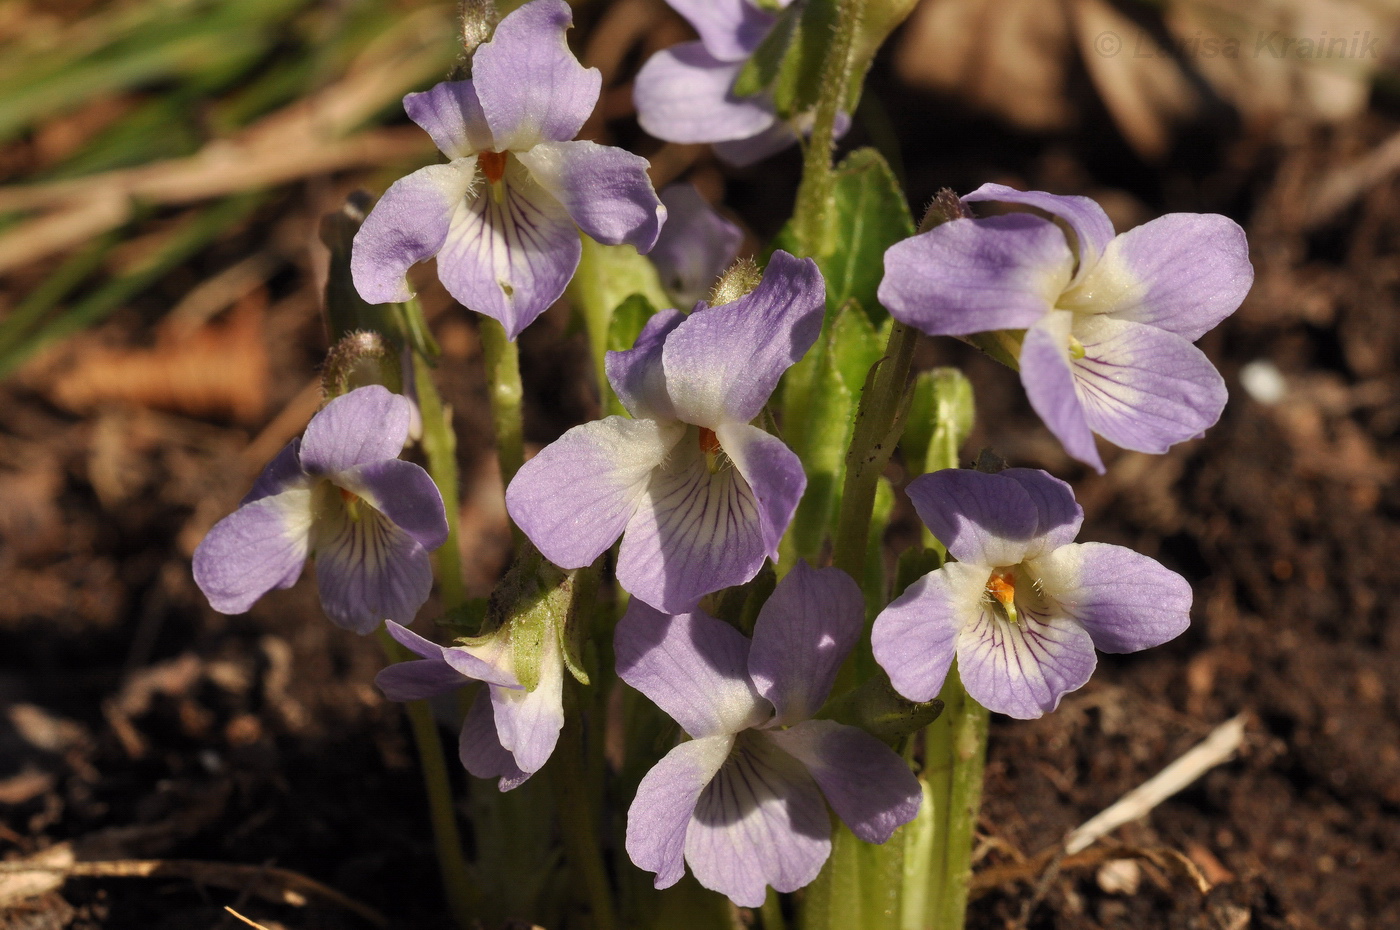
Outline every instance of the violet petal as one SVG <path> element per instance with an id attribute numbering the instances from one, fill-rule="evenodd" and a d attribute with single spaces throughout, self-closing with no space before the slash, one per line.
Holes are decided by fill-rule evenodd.
<path id="1" fill-rule="evenodd" d="M 1164 643 L 1183 633 L 1189 625 L 1192 591 L 1185 579 L 1146 556 L 1123 547 L 1093 542 L 1064 546 L 1032 563 L 1032 570 L 1040 577 L 1046 594 L 1087 630 L 1098 650 L 1113 653 L 1134 652 Z"/>
<path id="2" fill-rule="evenodd" d="M 617 147 L 600 145 L 590 141 L 543 142 L 516 155 L 540 185 L 559 201 L 582 231 L 599 242 L 609 245 L 628 243 L 644 254 L 653 247 L 667 215 L 651 184 L 647 160 Z"/>
<path id="3" fill-rule="evenodd" d="M 747 667 L 756 689 L 778 710 L 774 724 L 788 725 L 811 717 L 824 704 L 840 667 L 864 628 L 864 601 L 859 587 L 851 577 L 839 568 L 813 569 L 800 560 L 779 583 L 758 614 Z"/>
<path id="4" fill-rule="evenodd" d="M 564 568 L 579 568 L 590 564 L 616 541 L 645 500 L 655 469 L 667 458 L 686 430 L 682 425 L 614 416 L 572 428 L 521 467 L 506 492 L 507 508 L 513 520 L 549 560 Z"/>
<path id="5" fill-rule="evenodd" d="M 593 110 L 601 88 L 601 71 L 582 66 L 567 45 L 566 33 L 572 23 L 572 12 L 564 0 L 531 0 L 502 19 L 491 40 L 477 49 L 472 62 L 473 82 L 499 151 L 524 151 L 539 142 L 573 140 Z"/>

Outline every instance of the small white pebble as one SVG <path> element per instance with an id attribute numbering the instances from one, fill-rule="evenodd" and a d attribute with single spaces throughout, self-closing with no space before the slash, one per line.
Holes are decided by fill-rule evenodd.
<path id="1" fill-rule="evenodd" d="M 1141 869 L 1136 861 L 1128 859 L 1106 861 L 1097 871 L 1096 880 L 1099 887 L 1103 892 L 1110 894 L 1133 895 L 1137 893 L 1141 879 Z"/>
<path id="2" fill-rule="evenodd" d="M 1287 392 L 1287 383 L 1285 377 L 1271 361 L 1260 359 L 1248 363 L 1241 368 L 1239 377 L 1242 386 L 1253 399 L 1262 404 L 1271 405 L 1279 402 Z"/>

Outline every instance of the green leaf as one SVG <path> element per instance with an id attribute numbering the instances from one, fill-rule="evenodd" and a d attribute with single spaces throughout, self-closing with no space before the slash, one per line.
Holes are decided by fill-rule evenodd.
<path id="1" fill-rule="evenodd" d="M 778 77 L 783 66 L 785 57 L 797 32 L 801 15 L 801 6 L 795 3 L 782 12 L 773 28 L 751 55 L 741 70 L 732 89 L 734 95 L 742 97 L 756 95 L 769 88 Z"/>
<path id="2" fill-rule="evenodd" d="M 801 458 L 809 482 L 792 523 L 792 540 L 797 556 L 810 560 L 816 558 L 833 527 L 845 473 L 844 463 L 860 392 L 867 370 L 880 357 L 881 343 L 863 311 L 852 301 L 833 314 L 815 348 L 791 370 L 784 394 L 785 439 Z"/>
<path id="3" fill-rule="evenodd" d="M 898 930 L 900 924 L 903 875 L 904 827 L 897 831 L 891 839 L 881 846 L 866 843 L 858 839 L 843 822 L 838 822 L 832 838 L 831 854 L 818 877 L 806 890 L 802 905 L 799 926 L 804 930 Z"/>
<path id="4" fill-rule="evenodd" d="M 666 294 L 654 265 L 629 245 L 605 246 L 584 235 L 580 264 L 566 292 L 571 304 L 583 319 L 593 357 L 600 398 L 609 398 L 611 394 L 604 369 L 604 356 L 609 347 L 612 316 L 616 309 L 633 294 L 642 295 L 655 308 L 671 307 L 672 303 Z"/>
<path id="5" fill-rule="evenodd" d="M 838 306 L 853 298 L 873 314 L 878 312 L 877 290 L 884 274 L 884 254 L 889 247 L 913 235 L 915 228 L 904 194 L 884 158 L 875 149 L 863 148 L 851 153 L 836 169 L 835 190 L 835 227 L 838 231 L 840 246 L 822 265 L 830 306 Z"/>

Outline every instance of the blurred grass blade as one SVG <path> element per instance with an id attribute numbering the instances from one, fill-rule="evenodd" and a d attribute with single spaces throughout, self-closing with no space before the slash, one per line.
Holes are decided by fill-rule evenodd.
<path id="1" fill-rule="evenodd" d="M 230 197 L 196 214 L 171 236 L 160 251 L 138 267 L 113 279 L 62 313 L 13 347 L 0 352 L 0 377 L 4 377 L 41 348 L 104 319 L 127 301 L 143 291 L 248 215 L 266 195 L 261 191 Z"/>

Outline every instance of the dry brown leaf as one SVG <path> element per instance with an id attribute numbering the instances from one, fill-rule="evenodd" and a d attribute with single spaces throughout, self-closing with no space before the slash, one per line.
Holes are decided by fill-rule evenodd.
<path id="1" fill-rule="evenodd" d="M 957 97 L 970 105 L 996 114 L 1027 130 L 1048 131 L 1069 128 L 1078 116 L 1067 94 L 1071 41 L 1070 27 L 1060 4 L 1043 0 L 925 0 L 910 17 L 894 55 L 896 72 L 908 83 Z"/>
<path id="2" fill-rule="evenodd" d="M 269 361 L 263 335 L 266 293 L 260 288 L 237 303 L 224 322 L 202 326 L 185 336 L 160 335 L 153 349 L 93 350 L 75 360 L 51 387 L 53 401 L 69 409 L 83 413 L 106 403 L 121 403 L 175 412 L 197 417 L 227 417 L 245 423 L 259 420 L 266 406 L 269 377 Z"/>

